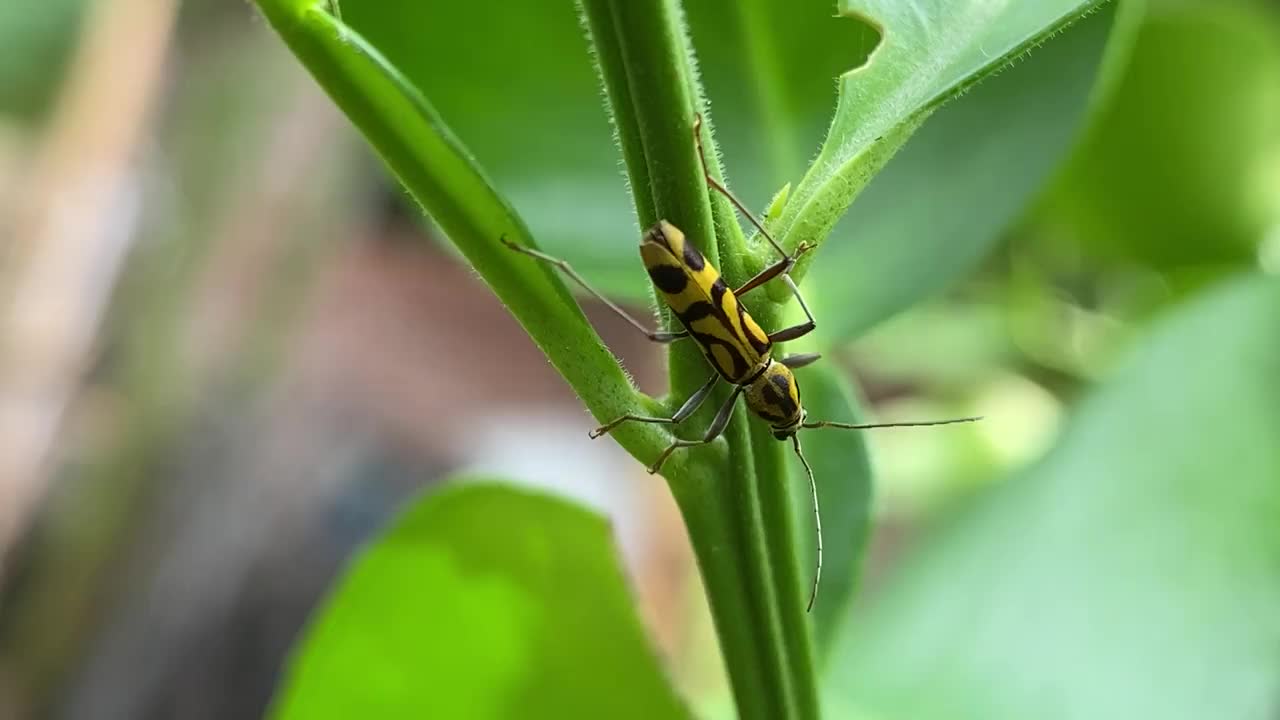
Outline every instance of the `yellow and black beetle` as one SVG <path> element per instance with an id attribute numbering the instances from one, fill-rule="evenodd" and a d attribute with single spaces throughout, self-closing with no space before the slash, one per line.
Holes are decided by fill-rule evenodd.
<path id="1" fill-rule="evenodd" d="M 782 257 L 736 289 L 729 289 L 719 271 L 711 265 L 678 228 L 662 219 L 643 234 L 639 250 L 653 285 L 684 328 L 680 331 L 652 331 L 591 287 L 567 262 L 503 239 L 507 247 L 555 266 L 655 342 L 668 343 L 687 337 L 697 343 L 715 372 L 671 417 L 620 416 L 589 433 L 596 439 L 624 422 L 678 424 L 696 412 L 722 378 L 735 387 L 699 440 L 677 439 L 663 451 L 648 471 L 655 474 L 674 450 L 712 443 L 726 428 L 739 395 L 745 394 L 748 409 L 769 424 L 776 439 L 790 440 L 807 473 L 812 497 L 817 537 L 817 565 L 808 605 L 811 610 L 822 572 L 822 533 L 814 475 L 802 452 L 797 434 L 800 429 L 830 427 L 850 429 L 939 425 L 978 420 L 974 417 L 935 421 L 862 424 L 807 420 L 793 371 L 820 358 L 818 353 L 772 358 L 773 344 L 798 339 L 815 329 L 816 323 L 789 272 L 809 247 L 801 245 L 793 255 L 788 255 L 754 216 L 731 193 L 708 173 L 701 138 L 701 116 L 695 116 L 693 134 L 706 182 L 728 199 L 760 232 Z M 755 322 L 739 298 L 779 276 L 789 286 L 806 317 L 806 322 L 768 334 Z"/>

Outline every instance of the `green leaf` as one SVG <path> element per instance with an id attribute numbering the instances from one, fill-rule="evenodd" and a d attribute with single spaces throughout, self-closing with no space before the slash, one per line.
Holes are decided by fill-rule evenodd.
<path id="1" fill-rule="evenodd" d="M 1038 192 L 1069 151 L 1086 119 L 1089 102 L 1113 26 L 1114 6 L 1109 6 L 1032 52 L 1029 57 L 938 110 L 870 184 L 813 267 L 821 329 L 831 344 L 854 337 L 872 325 L 971 272 Z M 1127 32 L 1133 22 L 1115 22 L 1116 32 Z"/>
<path id="2" fill-rule="evenodd" d="M 1257 245 L 1280 219 L 1276 170 L 1280 149 L 1280 21 L 1273 3 L 1226 1 L 1221 2 L 1158 2 L 1138 32 L 1131 65 L 1120 81 L 1118 91 L 1047 204 L 1049 221 L 1075 228 L 1068 240 L 1094 257 L 1121 266 L 1136 262 L 1167 271 L 1217 264 L 1230 271 L 1253 262 Z"/>
<path id="3" fill-rule="evenodd" d="M 823 242 L 853 200 L 934 109 L 1098 4 L 1101 0 L 1040 0 L 1036 2 L 989 2 L 982 0 L 844 0 L 841 13 L 866 18 L 882 30 L 883 40 L 865 66 L 842 76 L 836 114 L 820 153 L 803 180 L 796 186 L 774 231 L 787 249 L 805 243 L 813 247 Z M 797 269 L 802 271 L 814 258 L 810 254 Z"/>
<path id="4" fill-rule="evenodd" d="M 313 619 L 293 659 L 275 709 L 276 718 L 556 718 L 690 718 L 670 686 L 646 638 L 618 564 L 606 520 L 570 502 L 494 484 L 467 484 L 421 498 L 357 559 Z"/>
<path id="5" fill-rule="evenodd" d="M 736 193 L 758 212 L 779 187 L 802 177 L 829 124 L 836 97 L 833 80 L 848 70 L 863 65 L 880 38 L 868 23 L 832 15 L 833 0 L 799 0 L 783 3 L 772 0 L 705 0 L 687 4 L 686 10 L 699 61 L 700 76 L 713 103 L 717 125 L 716 139 L 725 151 L 724 159 Z"/>
<path id="6" fill-rule="evenodd" d="M 861 560 L 867 537 L 872 487 L 872 471 L 863 432 L 831 429 L 801 432 L 802 449 L 813 469 L 820 503 L 824 540 L 823 574 L 820 588 L 813 609 L 814 635 L 819 657 L 826 656 L 853 599 L 861 569 Z M 862 421 L 860 405 L 853 388 L 835 360 L 830 359 L 796 371 L 809 420 Z M 811 493 L 801 467 L 793 471 L 792 504 L 796 511 L 797 540 L 802 568 L 814 568 L 815 543 Z"/>
<path id="7" fill-rule="evenodd" d="M 827 681 L 828 700 L 848 716 L 1006 720 L 1077 718 L 1128 720 L 1136 718 L 1241 720 L 1274 716 L 1280 697 L 1280 419 L 1280 279 L 1247 276 L 1190 303 L 1159 324 L 1142 349 L 1082 406 L 1054 449 L 1038 466 L 994 489 L 931 540 L 879 596 L 869 614 L 840 639 Z"/>

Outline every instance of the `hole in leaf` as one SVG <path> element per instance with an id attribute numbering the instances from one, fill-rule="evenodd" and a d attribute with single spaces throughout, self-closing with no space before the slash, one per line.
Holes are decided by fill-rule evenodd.
<path id="1" fill-rule="evenodd" d="M 836 74 L 844 74 L 864 67 L 883 39 L 883 31 L 880 25 L 870 18 L 859 15 L 835 15 L 835 19 L 847 21 L 839 24 L 843 26 L 843 31 L 849 42 L 840 46 L 844 52 L 842 64 Z"/>

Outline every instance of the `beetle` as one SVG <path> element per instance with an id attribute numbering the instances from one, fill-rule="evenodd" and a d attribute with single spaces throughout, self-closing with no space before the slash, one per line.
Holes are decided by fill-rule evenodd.
<path id="1" fill-rule="evenodd" d="M 693 414 L 711 394 L 722 379 L 735 387 L 698 440 L 675 439 L 647 470 L 655 474 L 675 450 L 709 444 L 724 432 L 740 395 L 745 395 L 748 410 L 768 423 L 775 439 L 790 440 L 807 473 L 813 504 L 816 535 L 816 568 L 808 605 L 810 610 L 816 597 L 822 569 L 822 533 L 814 473 L 803 455 L 797 431 L 827 427 L 851 429 L 940 425 L 976 421 L 976 417 L 921 422 L 857 423 L 807 420 L 793 371 L 820 358 L 818 353 L 794 354 L 774 359 L 773 345 L 801 338 L 814 330 L 817 324 L 790 273 L 798 258 L 811 248 L 803 244 L 792 254 L 785 252 L 764 227 L 729 190 L 709 173 L 701 140 L 701 115 L 695 115 L 693 126 L 694 139 L 706 183 L 730 200 L 782 257 L 734 290 L 729 288 L 722 276 L 676 226 L 662 219 L 641 235 L 640 254 L 653 286 L 684 329 L 675 331 L 653 331 L 594 289 L 565 261 L 501 238 L 508 248 L 553 265 L 653 341 L 664 344 L 687 338 L 696 342 L 714 372 L 669 418 L 625 414 L 589 432 L 594 440 L 626 422 L 678 425 Z M 804 322 L 768 334 L 756 323 L 740 298 L 779 277 L 791 290 L 806 318 Z"/>

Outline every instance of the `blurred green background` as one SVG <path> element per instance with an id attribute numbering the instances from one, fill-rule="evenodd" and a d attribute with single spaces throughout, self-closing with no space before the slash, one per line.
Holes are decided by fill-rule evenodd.
<path id="1" fill-rule="evenodd" d="M 485 286 L 450 252 L 250 5 L 196 0 L 59 0 L 0 5 L 0 382 L 0 718 L 240 718 L 264 713 L 301 627 L 350 556 L 418 492 L 462 471 L 508 477 L 578 499 L 608 515 L 648 632 L 680 693 L 696 708 L 718 707 L 725 684 L 684 531 L 666 489 L 613 444 L 585 439 L 592 420 Z M 828 357 L 882 419 L 985 415 L 966 431 L 871 434 L 875 520 L 858 603 L 826 667 L 828 703 L 852 717 L 1280 717 L 1280 7 L 1262 0 L 1152 0 L 1084 21 L 938 112 L 857 202 L 812 267 L 813 304 L 836 351 Z M 647 312 L 635 221 L 576 10 L 566 1 L 493 13 L 428 2 L 348 2 L 343 16 L 417 81 L 551 252 L 566 254 L 595 282 Z M 874 30 L 808 1 L 760 26 L 729 3 L 689 3 L 689 20 L 730 181 L 753 208 L 802 174 L 830 119 L 837 75 L 862 63 L 879 41 Z M 663 392 L 662 357 L 598 304 L 586 311 L 645 391 Z M 948 288 L 924 301 L 862 290 L 884 276 Z M 918 242 L 939 249 L 938 262 L 902 266 L 895 250 Z M 758 67 L 746 40 L 769 44 L 781 67 Z M 789 79 L 780 86 L 752 82 L 765 72 Z M 947 257 L 948 242 L 974 251 Z"/>

